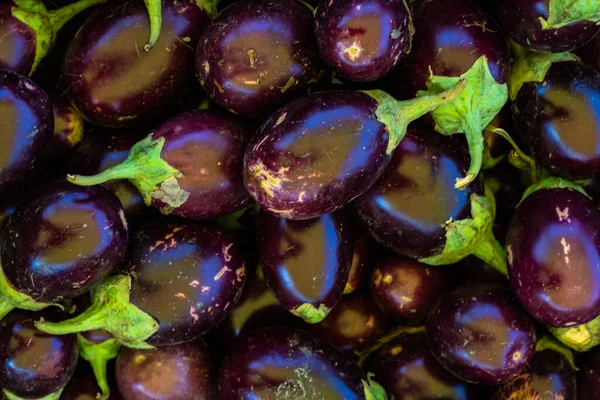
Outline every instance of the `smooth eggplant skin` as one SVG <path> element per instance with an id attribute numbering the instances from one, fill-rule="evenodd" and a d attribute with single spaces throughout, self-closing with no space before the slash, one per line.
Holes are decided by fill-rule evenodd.
<path id="1" fill-rule="evenodd" d="M 242 256 L 239 249 L 229 235 L 209 224 L 188 220 L 157 218 L 140 228 L 132 238 L 126 264 L 132 273 L 133 278 L 130 298 L 130 302 L 157 320 L 159 324 L 158 331 L 146 341 L 153 346 L 165 346 L 191 341 L 213 328 L 233 309 L 241 294 L 245 281 L 246 273 Z"/>
<path id="2" fill-rule="evenodd" d="M 196 70 L 200 81 L 213 101 L 225 108 L 247 118 L 256 119 L 264 119 L 280 107 L 294 99 L 305 94 L 320 81 L 325 72 L 325 65 L 320 59 L 314 33 L 313 13 L 309 7 L 300 1 L 258 0 L 239 1 L 222 11 L 205 29 L 200 39 L 196 53 Z"/>
<path id="3" fill-rule="evenodd" d="M 162 30 L 158 43 L 148 52 L 143 49 L 148 39 L 149 26 L 148 13 L 142 1 L 134 0 L 115 5 L 111 3 L 102 6 L 84 23 L 71 42 L 65 56 L 61 83 L 67 90 L 67 96 L 87 120 L 96 125 L 107 127 L 131 126 L 152 116 L 179 99 L 192 84 L 194 77 L 194 51 L 201 32 L 208 21 L 208 15 L 190 0 L 179 1 L 167 0 L 162 1 Z"/>
<path id="4" fill-rule="evenodd" d="M 600 398 L 600 347 L 596 347 L 582 354 L 577 360 L 577 365 L 579 369 L 577 373 L 577 381 L 578 399 L 593 399 Z"/>
<path id="5" fill-rule="evenodd" d="M 502 286 L 482 283 L 467 284 L 445 293 L 438 297 L 429 314 L 426 324 L 426 334 L 428 346 L 437 361 L 449 371 L 461 379 L 469 382 L 483 384 L 496 384 L 510 380 L 521 373 L 534 356 L 536 335 L 534 322 L 520 307 L 509 290 Z"/>
<path id="6" fill-rule="evenodd" d="M 321 1 L 315 11 L 315 32 L 321 56 L 335 74 L 353 81 L 374 81 L 385 76 L 395 67 L 402 56 L 411 50 L 412 25 L 410 8 L 404 0 L 338 0 L 336 1 Z"/>
<path id="7" fill-rule="evenodd" d="M 372 298 L 393 325 L 410 326 L 422 326 L 432 305 L 440 294 L 456 285 L 455 273 L 451 267 L 447 268 L 433 267 L 405 257 L 393 254 L 388 254 L 377 263 L 369 278 L 369 287 Z"/>
<path id="8" fill-rule="evenodd" d="M 584 46 L 579 49 L 575 52 L 580 58 L 584 62 L 595 69 L 596 71 L 600 72 L 600 35 L 596 35 L 591 41 Z"/>
<path id="9" fill-rule="evenodd" d="M 75 373 L 61 394 L 60 400 L 97 400 L 101 398 L 101 391 L 96 382 L 96 379 L 90 366 L 83 364 L 86 362 L 80 362 L 77 366 Z M 111 362 L 109 376 L 110 391 L 110 396 L 106 400 L 123 400 L 116 387 L 116 383 L 114 371 L 114 363 Z"/>
<path id="10" fill-rule="evenodd" d="M 389 132 L 385 124 L 378 121 L 375 112 L 378 105 L 375 99 L 363 92 L 349 91 L 330 91 L 310 94 L 282 108 L 270 117 L 253 137 L 248 145 L 244 161 L 244 183 L 249 193 L 268 212 L 287 219 L 303 219 L 312 218 L 338 209 L 368 189 L 383 172 L 391 157 L 387 152 Z"/>
<path id="11" fill-rule="evenodd" d="M 483 191 L 482 181 L 479 177 L 464 190 L 454 188 L 455 180 L 465 175 L 469 165 L 469 157 L 466 146 L 457 139 L 439 135 L 430 127 L 416 125 L 409 127 L 406 135 L 394 152 L 391 161 L 380 179 L 370 188 L 352 203 L 355 216 L 362 227 L 368 233 L 380 244 L 393 251 L 404 256 L 418 259 L 439 253 L 445 245 L 445 223 L 450 220 L 455 221 L 471 217 L 470 195 L 474 193 L 481 195 Z"/>
<path id="12" fill-rule="evenodd" d="M 4 121 L 0 127 L 0 146 L 2 150 L 0 154 L 0 197 L 7 198 L 41 163 L 45 149 L 51 143 L 54 127 L 53 109 L 49 98 L 42 90 L 26 77 L 8 70 L 0 70 L 0 121 Z"/>
<path id="13" fill-rule="evenodd" d="M 102 280 L 125 255 L 128 244 L 128 229 L 123 210 L 117 196 L 101 186 L 84 188 L 60 181 L 47 185 L 18 206 L 8 221 L 1 239 L 2 268 L 6 277 L 13 288 L 41 302 L 54 302 L 75 297 L 85 293 Z"/>
<path id="14" fill-rule="evenodd" d="M 318 309 L 325 306 L 325 314 L 340 300 L 348 277 L 353 255 L 353 242 L 351 226 L 344 211 L 327 214 L 311 220 L 295 221 L 275 217 L 261 210 L 258 218 L 257 241 L 261 265 L 266 280 L 283 306 L 293 313 L 302 305 L 309 304 Z"/>
<path id="15" fill-rule="evenodd" d="M 0 42 L 0 69 L 5 69 L 13 71 L 23 75 L 28 75 L 32 68 L 34 62 L 36 50 L 36 34 L 33 29 L 12 15 L 12 10 L 15 5 L 11 0 L 0 3 L 0 35 L 3 39 Z"/>
<path id="16" fill-rule="evenodd" d="M 220 393 L 222 400 L 257 399 L 277 399 L 330 400 L 339 399 L 366 400 L 362 381 L 366 381 L 366 376 L 358 367 L 338 350 L 329 344 L 319 341 L 303 331 L 280 328 L 266 328 L 241 338 L 222 363 L 219 378 Z"/>
<path id="17" fill-rule="evenodd" d="M 154 400 L 158 399 L 181 400 L 214 400 L 218 398 L 216 385 L 217 375 L 206 344 L 201 340 L 196 342 L 158 348 L 149 350 L 122 348 L 117 358 L 116 369 L 118 388 L 124 400 Z"/>
<path id="18" fill-rule="evenodd" d="M 559 52 L 571 51 L 584 45 L 600 31 L 600 27 L 592 21 L 582 21 L 569 24 L 560 28 L 544 29 L 539 19 L 548 20 L 550 0 L 496 0 L 497 15 L 502 28 L 510 38 L 522 46 L 538 51 Z"/>
<path id="19" fill-rule="evenodd" d="M 592 320 L 600 314 L 600 213 L 595 203 L 580 192 L 572 189 L 544 188 L 534 192 L 523 200 L 516 210 L 508 230 L 506 244 L 509 264 L 508 271 L 512 286 L 523 307 L 539 321 L 551 326 L 566 327 L 584 323 Z"/>
<path id="20" fill-rule="evenodd" d="M 600 105 L 597 100 L 600 95 L 600 73 L 581 62 L 573 61 L 571 62 L 559 62 L 552 65 L 541 83 L 528 82 L 521 87 L 512 105 L 513 119 L 523 141 L 532 155 L 554 175 L 573 180 L 588 179 L 600 172 Z"/>
<path id="21" fill-rule="evenodd" d="M 3 320 L 0 326 L 0 384 L 4 390 L 23 398 L 41 398 L 64 388 L 75 371 L 78 357 L 78 342 L 75 334 L 57 336 L 44 333 L 34 328 L 34 322 L 42 317 L 51 318 L 57 316 L 46 312 L 37 313 L 18 311 L 10 314 Z"/>

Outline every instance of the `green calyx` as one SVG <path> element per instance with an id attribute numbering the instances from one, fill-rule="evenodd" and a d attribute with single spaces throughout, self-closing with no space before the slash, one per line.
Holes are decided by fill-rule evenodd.
<path id="1" fill-rule="evenodd" d="M 392 153 L 401 141 L 406 133 L 408 124 L 426 114 L 456 99 L 463 91 L 468 84 L 465 80 L 458 79 L 457 81 L 443 90 L 405 101 L 398 101 L 390 95 L 380 90 L 369 90 L 364 92 L 373 98 L 379 103 L 375 113 L 378 121 L 386 125 L 390 135 L 386 151 L 388 155 Z"/>
<path id="2" fill-rule="evenodd" d="M 568 347 L 579 352 L 585 352 L 600 344 L 600 316 L 584 324 L 566 328 L 549 327 L 551 334 L 562 343 Z"/>
<path id="3" fill-rule="evenodd" d="M 543 29 L 556 29 L 574 23 L 583 21 L 600 22 L 600 0 L 549 0 L 549 18 L 546 20 L 540 16 L 539 20 Z"/>
<path id="4" fill-rule="evenodd" d="M 519 204 L 526 198 L 531 194 L 536 191 L 542 189 L 570 189 L 575 190 L 587 197 L 590 198 L 589 196 L 581 186 L 570 181 L 559 177 L 550 176 L 538 182 L 533 184 L 526 189 L 519 203 Z"/>
<path id="5" fill-rule="evenodd" d="M 459 133 L 465 134 L 469 148 L 471 163 L 466 177 L 457 179 L 455 187 L 461 189 L 465 187 L 475 179 L 481 169 L 484 147 L 483 130 L 500 111 L 508 99 L 508 90 L 506 84 L 500 84 L 496 82 L 490 72 L 486 56 L 481 56 L 471 67 L 470 69 L 459 77 L 430 76 L 427 83 L 428 90 L 418 92 L 416 96 L 427 96 L 439 93 L 451 87 L 461 80 L 467 80 L 468 84 L 456 99 L 435 109 L 431 112 L 436 124 L 435 130 L 444 135 L 451 135 Z"/>
<path id="6" fill-rule="evenodd" d="M 4 395 L 7 400 L 59 400 L 64 389 L 65 388 L 62 388 L 57 391 L 45 396 L 41 397 L 32 398 L 30 397 L 24 398 L 14 394 L 5 389 L 2 391 Z"/>
<path id="7" fill-rule="evenodd" d="M 206 12 L 211 18 L 218 14 L 217 6 L 220 0 L 196 0 L 196 2 L 197 6 Z"/>
<path id="8" fill-rule="evenodd" d="M 161 152 L 165 142 L 163 137 L 153 140 L 151 134 L 144 139 L 135 144 L 131 149 L 127 159 L 121 163 L 93 176 L 68 175 L 67 179 L 72 183 L 83 186 L 90 186 L 100 184 L 110 180 L 119 179 L 128 179 L 140 192 L 146 204 L 150 205 L 153 199 L 157 199 L 166 204 L 161 210 L 164 214 L 168 214 L 186 202 L 191 194 L 180 187 L 178 181 L 183 175 L 180 171 L 174 168 L 161 158 Z"/>
<path id="9" fill-rule="evenodd" d="M 553 337 L 546 334 L 542 338 L 537 341 L 536 346 L 536 351 L 538 352 L 546 350 L 551 350 L 556 352 L 563 356 L 567 360 L 569 364 L 574 370 L 578 370 L 575 364 L 572 350 L 563 344 L 559 342 Z"/>
<path id="10" fill-rule="evenodd" d="M 523 84 L 530 82 L 543 82 L 548 71 L 553 63 L 578 60 L 577 56 L 568 52 L 558 53 L 553 53 L 537 52 L 531 51 L 513 42 L 512 47 L 515 58 L 515 61 L 508 79 L 508 83 L 510 99 L 514 100 Z"/>
<path id="11" fill-rule="evenodd" d="M 107 362 L 115 358 L 116 358 L 121 347 L 121 344 L 115 339 L 110 339 L 100 343 L 91 342 L 82 335 L 78 333 L 79 350 L 80 356 L 91 364 L 98 386 L 101 390 L 101 396 L 97 398 L 100 400 L 107 400 L 110 396 L 110 390 L 107 378 Z"/>
<path id="12" fill-rule="evenodd" d="M 319 304 L 318 308 L 310 303 L 304 303 L 292 311 L 292 315 L 293 314 L 301 318 L 306 322 L 310 324 L 315 324 L 321 322 L 327 316 L 330 311 L 330 309 L 323 304 Z"/>
<path id="13" fill-rule="evenodd" d="M 373 374 L 369 373 L 367 376 L 367 380 L 362 380 L 363 387 L 366 400 L 387 400 L 387 395 L 385 391 L 382 386 L 372 379 Z"/>
<path id="14" fill-rule="evenodd" d="M 42 319 L 36 322 L 37 329 L 50 334 L 59 335 L 83 332 L 93 330 L 103 330 L 110 333 L 116 340 L 127 347 L 145 349 L 154 347 L 144 342 L 158 330 L 158 324 L 156 320 L 129 302 L 131 283 L 131 276 L 117 275 L 106 279 L 91 291 L 92 304 L 87 310 L 75 317 L 61 322 L 49 322 Z"/>
<path id="15" fill-rule="evenodd" d="M 443 265 L 454 264 L 469 255 L 475 255 L 507 277 L 506 252 L 495 237 L 492 231 L 495 214 L 495 202 L 493 193 L 486 185 L 484 197 L 476 194 L 471 194 L 471 218 L 448 222 L 446 226 L 446 242 L 442 251 L 436 255 L 419 259 L 420 262 L 431 265 Z"/>

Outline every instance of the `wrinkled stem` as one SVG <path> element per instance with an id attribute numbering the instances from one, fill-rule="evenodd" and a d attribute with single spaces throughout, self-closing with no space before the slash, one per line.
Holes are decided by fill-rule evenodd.
<path id="1" fill-rule="evenodd" d="M 149 51 L 155 46 L 159 39 L 162 27 L 162 5 L 161 0 L 144 0 L 148 13 L 150 25 L 150 30 L 148 43 L 144 47 L 144 51 Z"/>
<path id="2" fill-rule="evenodd" d="M 109 316 L 105 308 L 101 307 L 101 305 L 92 305 L 84 312 L 73 318 L 60 322 L 51 322 L 43 320 L 37 321 L 35 324 L 36 328 L 44 332 L 55 335 L 60 335 L 76 333 L 99 329 L 103 329 L 104 325 L 103 321 Z"/>
<path id="3" fill-rule="evenodd" d="M 481 169 L 483 157 L 484 145 L 484 140 L 481 128 L 481 118 L 479 112 L 469 111 L 463 118 L 463 126 L 468 146 L 470 157 L 470 165 L 465 177 L 456 179 L 455 188 L 460 189 L 466 188 L 478 175 Z"/>
<path id="4" fill-rule="evenodd" d="M 50 11 L 48 14 L 55 35 L 68 21 L 69 21 L 78 14 L 85 10 L 89 8 L 106 2 L 108 0 L 80 0 L 78 1 L 67 5 L 58 9 Z"/>

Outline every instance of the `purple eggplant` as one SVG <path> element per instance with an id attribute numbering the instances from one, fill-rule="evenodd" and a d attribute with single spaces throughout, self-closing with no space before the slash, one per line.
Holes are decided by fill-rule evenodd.
<path id="1" fill-rule="evenodd" d="M 272 115 L 252 138 L 247 148 L 244 161 L 244 182 L 248 191 L 264 209 L 274 215 L 289 219 L 310 219 L 338 209 L 368 189 L 380 176 L 390 161 L 392 152 L 402 139 L 410 122 L 455 98 L 465 87 L 467 81 L 462 81 L 449 90 L 440 94 L 399 102 L 386 93 L 378 90 L 370 91 L 327 91 L 308 95 L 285 106 Z"/>
<path id="2" fill-rule="evenodd" d="M 123 400 L 116 387 L 116 382 L 112 383 L 115 379 L 111 379 L 111 389 L 109 397 L 103 397 L 101 391 L 96 382 L 93 372 L 89 366 L 79 363 L 73 376 L 61 394 L 60 400 Z"/>
<path id="3" fill-rule="evenodd" d="M 371 295 L 378 306 L 385 314 L 392 324 L 406 326 L 415 326 L 423 324 L 433 303 L 442 292 L 451 288 L 456 284 L 453 271 L 447 268 L 432 267 L 398 255 L 389 254 L 378 262 L 370 277 L 369 286 Z"/>
<path id="4" fill-rule="evenodd" d="M 321 56 L 335 74 L 352 81 L 374 81 L 385 76 L 395 67 L 402 56 L 410 51 L 413 32 L 410 7 L 405 0 L 338 0 L 336 1 L 321 1 L 315 11 L 315 31 Z"/>
<path id="5" fill-rule="evenodd" d="M 119 390 L 125 400 L 153 400 L 158 399 L 181 400 L 212 400 L 217 399 L 217 375 L 211 359 L 208 348 L 201 340 L 193 343 L 186 343 L 177 345 L 145 350 L 122 348 L 117 359 L 116 373 Z"/>
<path id="6" fill-rule="evenodd" d="M 578 359 L 579 370 L 577 373 L 577 381 L 578 399 L 587 399 L 585 398 L 593 399 L 600 398 L 600 347 L 597 347 L 583 354 Z"/>
<path id="7" fill-rule="evenodd" d="M 68 97 L 85 118 L 96 125 L 108 127 L 131 126 L 151 117 L 182 97 L 194 81 L 194 51 L 201 32 L 209 20 L 207 13 L 190 0 L 162 0 L 162 12 L 155 10 L 150 13 L 162 16 L 162 31 L 155 46 L 147 52 L 144 47 L 149 38 L 149 17 L 143 1 L 129 0 L 118 4 L 107 4 L 99 8 L 83 25 L 72 40 L 66 53 L 62 79 Z"/>
<path id="8" fill-rule="evenodd" d="M 194 340 L 220 323 L 235 305 L 240 296 L 245 280 L 245 269 L 240 250 L 229 235 L 210 224 L 187 220 L 164 218 L 153 221 L 141 227 L 132 239 L 124 268 L 131 271 L 130 276 L 116 275 L 107 279 L 92 291 L 92 304 L 86 311 L 71 319 L 58 323 L 41 322 L 37 326 L 42 330 L 50 333 L 61 334 L 99 329 L 106 331 L 123 344 L 130 347 L 146 348 L 150 346 L 167 346 Z"/>
<path id="9" fill-rule="evenodd" d="M 282 105 L 306 93 L 318 83 L 325 72 L 325 65 L 320 59 L 314 34 L 313 14 L 311 9 L 301 1 L 293 0 L 283 2 L 276 0 L 244 0 L 236 3 L 222 11 L 205 29 L 200 39 L 196 53 L 196 69 L 198 78 L 213 101 L 225 108 L 244 117 L 255 119 L 264 119 Z"/>
<path id="10" fill-rule="evenodd" d="M 314 400 L 333 399 L 383 400 L 387 398 L 382 388 L 368 376 L 362 372 L 358 366 L 331 345 L 316 339 L 304 332 L 283 328 L 266 328 L 243 337 L 227 356 L 221 367 L 219 381 L 221 400 L 231 400 L 259 398 L 264 399 L 293 399 Z"/>
<path id="11" fill-rule="evenodd" d="M 354 234 L 354 241 L 352 262 L 347 282 L 344 290 L 344 294 L 348 294 L 364 286 L 368 280 L 368 276 L 376 261 L 382 249 L 380 247 L 373 239 L 359 228 L 356 226 Z"/>
<path id="12" fill-rule="evenodd" d="M 116 197 L 104 187 L 81 188 L 66 182 L 56 182 L 46 186 L 17 207 L 7 224 L 1 239 L 2 267 L 0 277 L 2 297 L 0 304 L 0 316 L 4 316 L 14 308 L 38 310 L 65 299 L 69 299 L 87 292 L 111 272 L 113 268 L 124 256 L 128 245 L 128 230 L 122 207 Z"/>
<path id="13" fill-rule="evenodd" d="M 515 212 L 509 227 L 506 242 L 508 255 L 510 280 L 517 296 L 525 309 L 538 320 L 553 327 L 569 327 L 591 321 L 600 315 L 600 212 L 594 202 L 581 192 L 580 188 L 566 181 L 550 177 L 528 190 Z"/>
<path id="14" fill-rule="evenodd" d="M 42 314 L 29 312 L 18 311 L 11 314 L 3 320 L 0 326 L 0 383 L 2 387 L 4 396 L 9 399 L 51 400 L 59 398 L 61 392 L 75 371 L 78 355 L 78 343 L 75 335 L 54 336 L 41 332 L 34 327 L 34 321 L 43 315 L 47 318 L 54 318 L 58 316 L 54 313 L 50 314 L 46 313 Z"/>
<path id="15" fill-rule="evenodd" d="M 524 313 L 508 289 L 502 286 L 482 283 L 477 283 L 460 287 L 442 294 L 431 309 L 426 324 L 426 335 L 429 348 L 434 356 L 446 369 L 465 381 L 482 384 L 496 384 L 510 380 L 520 374 L 534 356 L 536 335 L 534 321 Z"/>
<path id="16" fill-rule="evenodd" d="M 353 252 L 352 226 L 343 210 L 328 214 L 311 220 L 295 221 L 275 217 L 261 210 L 258 223 L 257 239 L 261 265 L 267 283 L 273 290 L 275 295 L 284 307 L 295 315 L 312 324 L 322 321 L 341 298 L 349 275 Z"/>
<path id="17" fill-rule="evenodd" d="M 582 46 L 600 32 L 600 28 L 597 24 L 598 12 L 598 5 L 593 2 L 573 2 L 558 0 L 496 0 L 496 7 L 499 21 L 507 35 L 522 46 L 538 51 L 562 52 L 569 51 Z M 590 19 L 596 12 L 596 20 Z"/>
<path id="18" fill-rule="evenodd" d="M 600 72 L 600 35 L 596 35 L 590 42 L 576 51 L 576 53 L 580 58 L 584 62 L 595 69 L 596 71 Z"/>
<path id="19" fill-rule="evenodd" d="M 13 192 L 18 185 L 31 175 L 33 170 L 40 165 L 46 148 L 51 145 L 54 126 L 53 112 L 51 103 L 47 95 L 29 79 L 14 72 L 6 70 L 0 70 L 0 101 L 2 105 L 0 112 L 0 118 L 3 122 L 0 129 L 0 138 L 2 150 L 0 158 L 0 197 L 6 198 Z"/>
<path id="20" fill-rule="evenodd" d="M 94 176 L 69 175 L 68 180 L 76 184 L 86 186 L 95 185 L 116 179 L 127 179 L 138 189 L 147 205 L 152 205 L 165 214 L 171 214 L 194 219 L 210 219 L 220 217 L 245 208 L 251 204 L 251 198 L 244 188 L 242 174 L 242 166 L 245 148 L 251 134 L 249 128 L 240 120 L 219 110 L 204 110 L 180 114 L 156 128 L 151 134 L 134 145 L 125 161 Z"/>
<path id="21" fill-rule="evenodd" d="M 51 145 L 47 147 L 45 158 L 47 158 L 46 162 L 58 161 L 62 161 L 79 142 L 83 139 L 84 131 L 84 127 L 83 120 L 77 111 L 71 106 L 61 99 L 56 98 L 52 98 L 52 103 L 54 119 L 54 130 Z"/>

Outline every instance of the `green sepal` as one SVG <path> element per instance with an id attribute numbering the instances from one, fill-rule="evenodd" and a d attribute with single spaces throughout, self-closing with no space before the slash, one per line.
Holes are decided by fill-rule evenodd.
<path id="1" fill-rule="evenodd" d="M 493 119 L 497 115 L 508 100 L 508 90 L 506 84 L 500 84 L 496 82 L 490 72 L 486 56 L 482 56 L 475 61 L 470 69 L 459 77 L 430 76 L 427 83 L 428 91 L 418 91 L 417 96 L 425 96 L 442 92 L 465 78 L 468 82 L 467 87 L 455 100 L 437 108 L 431 113 L 435 121 L 435 130 L 444 135 L 465 134 L 469 148 L 471 163 L 466 177 L 457 179 L 455 188 L 463 188 L 473 181 L 481 169 L 484 144 L 482 131 Z"/>
<path id="2" fill-rule="evenodd" d="M 321 322 L 327 316 L 330 311 L 324 304 L 319 304 L 318 308 L 310 303 L 304 303 L 293 310 L 291 313 L 301 318 L 306 322 L 310 324 L 315 324 Z"/>
<path id="3" fill-rule="evenodd" d="M 549 327 L 550 331 L 555 338 L 568 347 L 579 352 L 585 352 L 600 344 L 600 315 L 594 319 L 584 324 L 566 328 Z"/>
<path id="4" fill-rule="evenodd" d="M 65 388 L 62 388 L 57 391 L 50 394 L 42 397 L 38 397 L 34 398 L 30 397 L 25 398 L 14 394 L 5 389 L 2 390 L 2 391 L 4 395 L 7 400 L 59 400 L 64 389 Z"/>
<path id="5" fill-rule="evenodd" d="M 217 15 L 218 13 L 217 6 L 220 0 L 196 0 L 196 3 L 198 7 L 206 12 L 211 18 Z"/>
<path id="6" fill-rule="evenodd" d="M 543 29 L 556 29 L 574 23 L 583 21 L 600 22 L 600 0 L 549 0 L 549 16 L 548 21 L 541 17 L 539 19 Z"/>
<path id="7" fill-rule="evenodd" d="M 551 350 L 563 356 L 567 360 L 569 364 L 573 369 L 577 371 L 578 369 L 575 364 L 574 360 L 574 356 L 572 350 L 557 340 L 553 337 L 549 335 L 545 334 L 542 338 L 537 341 L 536 346 L 536 351 L 538 352 L 546 350 Z"/>
<path id="8" fill-rule="evenodd" d="M 123 345 L 131 348 L 150 349 L 154 347 L 144 342 L 157 331 L 159 326 L 156 320 L 129 302 L 131 283 L 131 276 L 117 275 L 108 277 L 91 291 L 91 306 L 76 317 L 60 322 L 49 322 L 42 319 L 35 324 L 37 329 L 50 334 L 59 335 L 83 332 L 93 330 L 103 330 L 109 333 Z"/>
<path id="9" fill-rule="evenodd" d="M 52 46 L 54 36 L 52 26 L 46 15 L 33 12 L 19 8 L 13 7 L 11 12 L 13 17 L 17 19 L 26 25 L 36 33 L 36 47 L 34 61 L 28 75 L 31 75 L 36 69 L 40 62 L 49 52 Z"/>
<path id="10" fill-rule="evenodd" d="M 513 42 L 511 44 L 513 49 L 515 60 L 512 67 L 511 72 L 508 78 L 508 84 L 510 99 L 514 100 L 523 84 L 530 82 L 535 82 L 539 83 L 544 81 L 546 75 L 552 64 L 557 62 L 574 61 L 578 60 L 577 56 L 568 52 L 556 53 L 537 52 L 531 51 Z"/>
<path id="11" fill-rule="evenodd" d="M 95 343 L 86 339 L 82 334 L 78 333 L 79 351 L 80 356 L 91 364 L 99 389 L 100 388 L 102 395 L 97 399 L 102 400 L 108 399 L 110 396 L 110 389 L 107 377 L 107 362 L 115 358 L 116 358 L 121 347 L 121 344 L 117 340 L 113 338 L 100 343 Z"/>
<path id="12" fill-rule="evenodd" d="M 467 86 L 467 81 L 459 79 L 443 90 L 420 97 L 405 101 L 399 101 L 385 92 L 380 90 L 368 90 L 363 92 L 375 99 L 379 103 L 375 112 L 378 121 L 385 124 L 390 134 L 386 151 L 388 155 L 392 153 L 401 141 L 406 133 L 408 124 L 426 114 L 452 101 L 460 95 Z"/>
<path id="13" fill-rule="evenodd" d="M 162 0 L 144 0 L 147 10 L 149 19 L 150 27 L 149 37 L 148 42 L 144 47 L 144 51 L 149 51 L 155 46 L 158 41 L 160 37 L 162 26 Z"/>
<path id="14" fill-rule="evenodd" d="M 519 204 L 526 198 L 531 194 L 536 191 L 542 189 L 570 189 L 575 190 L 579 192 L 585 196 L 591 199 L 590 197 L 581 186 L 568 180 L 558 177 L 550 176 L 540 181 L 529 186 L 525 191 L 519 203 Z"/>
<path id="15" fill-rule="evenodd" d="M 126 160 L 121 163 L 93 176 L 67 175 L 67 179 L 72 183 L 83 186 L 92 186 L 116 179 L 128 179 L 140 192 L 146 204 L 150 205 L 153 199 L 159 199 L 167 205 L 160 210 L 167 215 L 174 209 L 185 203 L 191 194 L 180 187 L 177 179 L 184 175 L 161 158 L 161 152 L 165 142 L 164 136 L 152 141 L 152 133 L 132 147 Z"/>
<path id="16" fill-rule="evenodd" d="M 384 388 L 371 378 L 375 375 L 368 373 L 367 376 L 367 380 L 362 380 L 363 387 L 366 400 L 387 400 L 387 395 Z"/>
<path id="17" fill-rule="evenodd" d="M 495 200 L 492 192 L 486 184 L 484 197 L 473 193 L 470 198 L 471 206 L 471 218 L 448 222 L 446 226 L 446 242 L 442 251 L 436 255 L 419 259 L 420 262 L 431 265 L 446 265 L 456 263 L 469 255 L 475 255 L 507 277 L 506 253 L 494 236 L 492 229 L 495 216 Z"/>

